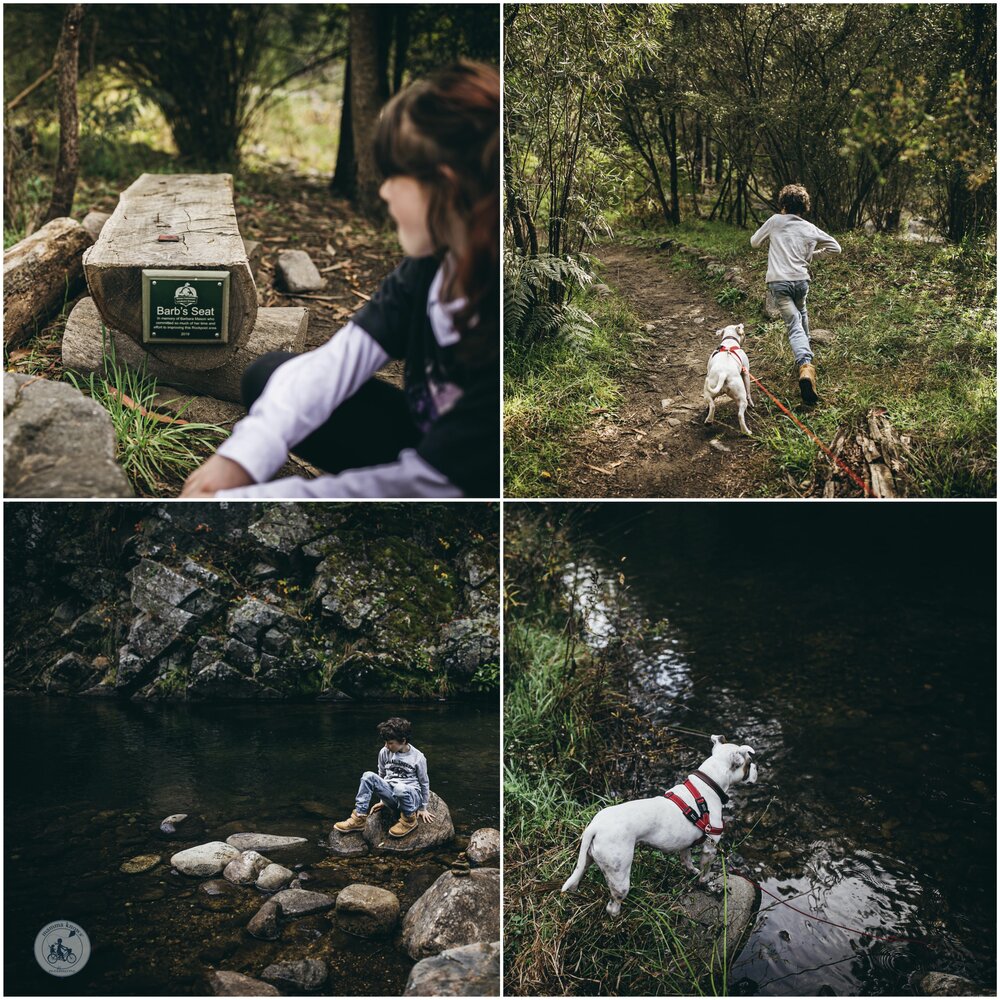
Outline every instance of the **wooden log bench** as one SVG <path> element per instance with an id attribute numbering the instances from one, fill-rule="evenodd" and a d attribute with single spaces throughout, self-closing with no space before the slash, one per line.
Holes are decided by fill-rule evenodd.
<path id="1" fill-rule="evenodd" d="M 250 339 L 257 316 L 257 293 L 246 248 L 239 231 L 233 201 L 233 182 L 230 174 L 143 174 L 121 194 L 119 205 L 101 229 L 98 240 L 84 255 L 84 272 L 95 306 L 108 327 L 130 338 L 154 358 L 177 369 L 204 371 L 219 368 L 232 361 Z M 228 318 L 219 341 L 200 341 L 193 332 L 195 319 L 176 319 L 176 338 L 191 337 L 185 342 L 157 342 L 144 335 L 143 298 L 143 271 L 167 272 L 176 271 L 209 272 L 222 278 L 228 273 Z M 187 298 L 176 300 L 181 307 L 197 301 L 197 288 L 208 284 L 194 280 L 195 291 L 186 290 Z"/>

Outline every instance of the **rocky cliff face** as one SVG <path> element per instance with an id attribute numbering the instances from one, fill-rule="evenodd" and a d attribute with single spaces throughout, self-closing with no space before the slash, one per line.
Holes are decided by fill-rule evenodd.
<path id="1" fill-rule="evenodd" d="M 10 504 L 7 509 L 5 678 L 7 689 L 149 698 L 427 698 L 496 690 L 499 658 L 498 510 L 490 504 Z"/>

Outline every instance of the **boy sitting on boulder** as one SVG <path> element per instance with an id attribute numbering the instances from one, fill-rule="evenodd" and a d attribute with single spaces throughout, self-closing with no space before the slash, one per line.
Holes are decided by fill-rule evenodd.
<path id="1" fill-rule="evenodd" d="M 411 728 L 410 722 L 397 716 L 377 725 L 377 732 L 384 743 L 377 760 L 378 774 L 366 770 L 361 779 L 354 810 L 348 819 L 334 824 L 334 829 L 344 834 L 364 829 L 369 812 L 374 813 L 386 805 L 400 812 L 400 819 L 388 831 L 391 836 L 399 838 L 406 836 L 416 828 L 418 818 L 430 823 L 434 817 L 427 810 L 430 792 L 426 757 L 409 743 Z M 380 800 L 369 809 L 372 797 L 377 794 Z"/>

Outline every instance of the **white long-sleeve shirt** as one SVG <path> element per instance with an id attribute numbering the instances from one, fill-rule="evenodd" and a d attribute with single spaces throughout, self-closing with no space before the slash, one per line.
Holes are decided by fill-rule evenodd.
<path id="1" fill-rule="evenodd" d="M 774 214 L 750 238 L 751 247 L 760 247 L 766 239 L 770 239 L 766 282 L 810 280 L 808 265 L 815 253 L 830 252 L 841 252 L 841 247 L 836 240 L 811 223 L 794 214 Z"/>
<path id="2" fill-rule="evenodd" d="M 267 482 L 286 460 L 291 449 L 326 420 L 336 407 L 355 393 L 390 357 L 365 330 L 350 322 L 321 347 L 284 362 L 271 374 L 264 392 L 226 441 L 218 449 L 218 453 L 240 464 L 255 481 L 254 485 L 216 492 L 217 498 L 304 498 L 461 497 L 463 493 L 442 474 L 417 455 L 413 449 L 405 449 L 394 462 L 309 479 L 293 477 Z"/>

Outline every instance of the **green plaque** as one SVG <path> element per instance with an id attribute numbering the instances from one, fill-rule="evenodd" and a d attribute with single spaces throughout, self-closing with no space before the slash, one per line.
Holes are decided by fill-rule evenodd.
<path id="1" fill-rule="evenodd" d="M 225 344 L 228 340 L 230 272 L 215 270 L 170 270 L 142 269 L 143 343 Z"/>

